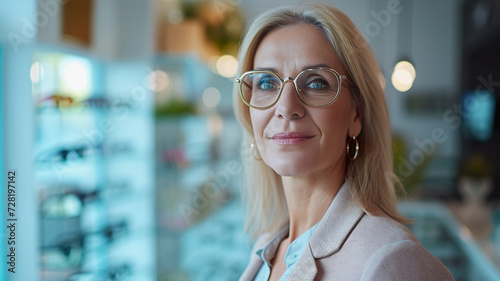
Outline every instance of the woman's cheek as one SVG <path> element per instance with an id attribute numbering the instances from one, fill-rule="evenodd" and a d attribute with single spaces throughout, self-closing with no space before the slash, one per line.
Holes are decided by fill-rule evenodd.
<path id="1" fill-rule="evenodd" d="M 254 134 L 254 137 L 257 142 L 261 143 L 263 140 L 264 131 L 266 127 L 264 112 L 260 110 L 258 111 L 254 109 L 251 109 L 250 112 L 251 121 Z"/>

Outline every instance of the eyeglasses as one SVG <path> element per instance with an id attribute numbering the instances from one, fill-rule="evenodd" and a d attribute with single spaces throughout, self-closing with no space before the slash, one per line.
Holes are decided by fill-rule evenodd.
<path id="1" fill-rule="evenodd" d="M 311 107 L 325 107 L 335 102 L 341 90 L 341 86 L 343 79 L 352 85 L 346 76 L 340 74 L 332 68 L 321 67 L 317 68 L 307 69 L 301 72 L 294 78 L 289 77 L 283 80 L 278 74 L 271 71 L 259 70 L 244 72 L 240 78 L 235 79 L 235 83 L 239 84 L 239 91 L 241 99 L 247 106 L 259 109 L 266 109 L 272 107 L 280 98 L 284 86 L 286 82 L 293 82 L 297 93 L 302 102 Z"/>

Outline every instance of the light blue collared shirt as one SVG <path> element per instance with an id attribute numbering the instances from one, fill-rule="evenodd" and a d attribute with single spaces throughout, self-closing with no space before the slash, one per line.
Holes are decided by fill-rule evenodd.
<path id="1" fill-rule="evenodd" d="M 262 248 L 256 251 L 256 254 L 260 256 L 263 261 L 263 263 L 259 271 L 253 281 L 266 281 L 269 279 L 271 271 L 271 261 L 276 255 L 277 250 L 280 244 L 288 235 L 289 227 L 286 227 L 277 234 Z M 294 240 L 289 246 L 286 252 L 285 257 L 286 270 L 280 278 L 279 281 L 285 281 L 293 270 L 296 264 L 303 252 L 314 232 L 318 224 L 316 224 Z"/>

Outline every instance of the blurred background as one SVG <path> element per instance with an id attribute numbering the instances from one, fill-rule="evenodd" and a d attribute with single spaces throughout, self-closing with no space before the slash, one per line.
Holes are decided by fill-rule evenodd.
<path id="1" fill-rule="evenodd" d="M 294 3 L 290 1 L 193 0 L 20 0 L 2 2 L 0 13 L 0 84 L 1 104 L 0 167 L 2 171 L 0 205 L 2 211 L 1 232 L 0 280 L 95 281 L 237 280 L 248 262 L 251 246 L 243 230 L 244 215 L 239 190 L 242 183 L 241 150 L 241 131 L 232 112 L 232 91 L 238 45 L 246 22 L 268 8 Z M 500 280 L 500 193 L 499 188 L 500 124 L 498 103 L 500 84 L 500 0 L 324 0 L 347 14 L 364 34 L 377 58 L 385 78 L 387 102 L 391 116 L 394 154 L 394 168 L 408 191 L 399 204 L 400 212 L 416 221 L 409 226 L 425 247 L 449 268 L 457 280 Z"/>

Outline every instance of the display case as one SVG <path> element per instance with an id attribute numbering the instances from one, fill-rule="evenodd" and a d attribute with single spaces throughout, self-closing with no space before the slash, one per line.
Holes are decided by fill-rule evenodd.
<path id="1" fill-rule="evenodd" d="M 152 112 L 147 101 L 134 103 L 130 91 L 118 93 L 112 79 L 114 64 L 84 55 L 43 47 L 34 56 L 30 74 L 33 85 L 33 99 L 35 103 L 35 130 L 34 181 L 40 204 L 39 214 L 40 280 L 156 280 L 154 261 L 153 185 L 152 174 L 150 170 L 152 147 L 148 138 Z M 143 77 L 131 74 L 120 78 L 131 83 L 140 83 Z M 128 68 L 136 68 L 135 63 Z"/>

